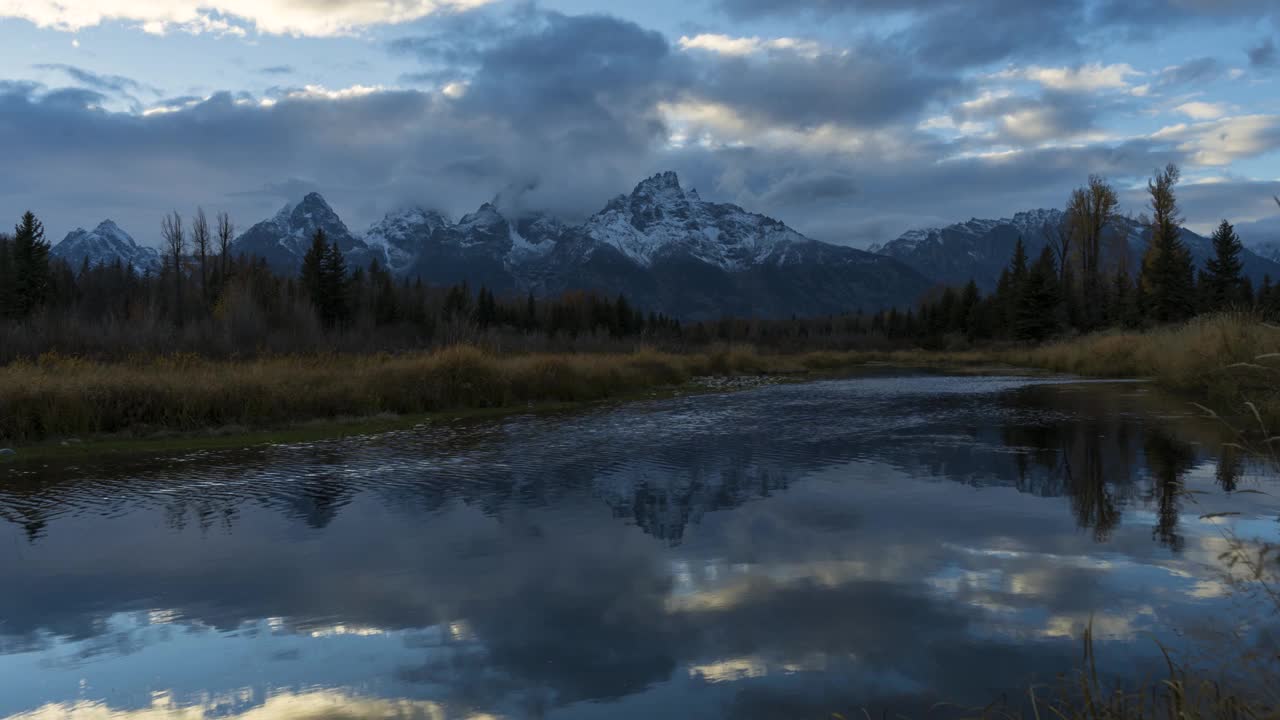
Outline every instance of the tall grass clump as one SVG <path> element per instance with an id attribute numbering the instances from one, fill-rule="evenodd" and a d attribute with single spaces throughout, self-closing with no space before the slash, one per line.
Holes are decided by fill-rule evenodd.
<path id="1" fill-rule="evenodd" d="M 677 355 L 644 348 L 630 353 L 497 355 L 465 344 L 430 352 L 404 354 L 267 356 L 245 360 L 215 360 L 188 354 L 133 358 L 119 362 L 99 362 L 53 354 L 0 367 L 0 442 L 27 443 L 69 436 L 113 434 L 145 434 L 160 431 L 192 432 L 224 427 L 262 428 L 303 421 L 372 416 L 386 413 L 413 414 L 459 409 L 521 407 L 529 404 L 595 401 L 686 382 L 695 375 L 757 373 L 789 363 L 782 358 L 766 359 L 750 348 L 726 347 L 707 354 Z"/>
<path id="2" fill-rule="evenodd" d="M 1006 350 L 999 358 L 1012 364 L 1096 377 L 1148 378 L 1165 388 L 1199 398 L 1215 410 L 1247 417 L 1258 430 L 1270 437 L 1280 429 L 1280 329 L 1245 313 L 1224 313 L 1198 317 L 1185 324 L 1141 332 L 1111 331 L 1069 339 L 1029 349 Z"/>

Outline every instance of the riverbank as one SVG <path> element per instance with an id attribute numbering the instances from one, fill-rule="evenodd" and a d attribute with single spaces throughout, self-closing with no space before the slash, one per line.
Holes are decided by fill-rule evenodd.
<path id="1" fill-rule="evenodd" d="M 631 353 L 498 355 L 467 346 L 410 354 L 278 356 L 242 361 L 218 361 L 183 354 L 108 364 L 54 355 L 0 367 L 0 447 L 39 448 L 70 438 L 86 440 L 86 450 L 135 444 L 200 447 L 279 436 L 281 441 L 392 429 L 438 413 L 499 413 L 643 397 L 663 392 L 724 390 L 716 384 L 691 386 L 693 378 L 763 376 L 809 377 L 849 371 L 872 362 L 911 366 L 962 367 L 996 364 L 1105 378 L 1144 378 L 1226 415 L 1249 420 L 1251 430 L 1273 435 L 1280 424 L 1280 329 L 1237 314 L 1200 318 L 1185 325 L 1143 332 L 1105 332 L 1031 348 L 1011 347 L 954 352 L 917 351 L 762 354 L 749 347 L 716 347 L 700 353 L 676 354 L 643 349 Z"/>
<path id="2" fill-rule="evenodd" d="M 1106 332 L 1057 342 L 1038 347 L 1003 350 L 992 358 L 1015 365 L 1092 377 L 1113 378 L 1149 378 L 1159 386 L 1241 423 L 1237 429 L 1269 439 L 1280 431 L 1280 328 L 1241 314 L 1222 314 L 1198 318 L 1179 326 L 1140 332 Z"/>
<path id="3" fill-rule="evenodd" d="M 681 355 L 644 350 L 625 354 L 553 354 L 500 356 L 461 345 L 436 352 L 394 355 L 281 356 L 244 361 L 215 361 L 187 355 L 150 358 L 121 363 L 102 363 L 52 355 L 0 368 L 0 446 L 38 447 L 70 438 L 85 441 L 68 447 L 114 447 L 143 440 L 149 445 L 223 445 L 231 438 L 246 440 L 265 431 L 288 438 L 369 432 L 368 428 L 399 427 L 440 414 L 496 414 L 534 409 L 559 409 L 594 402 L 627 400 L 664 393 L 722 391 L 733 387 L 690 383 L 695 378 L 802 374 L 853 362 L 849 357 L 817 353 L 800 356 L 764 356 L 745 348 L 719 348 L 703 353 Z"/>

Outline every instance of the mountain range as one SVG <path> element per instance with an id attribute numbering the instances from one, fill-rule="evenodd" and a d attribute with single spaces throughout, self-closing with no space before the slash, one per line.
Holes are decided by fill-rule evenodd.
<path id="1" fill-rule="evenodd" d="M 280 272 L 297 272 L 314 231 L 321 229 L 342 249 L 350 265 L 367 266 L 374 258 L 400 276 L 418 278 L 433 285 L 465 282 L 501 293 L 530 293 L 546 297 L 578 289 L 625 295 L 637 306 L 689 319 L 831 313 L 910 304 L 931 286 L 933 281 L 893 258 L 812 240 L 777 220 L 732 205 L 703 201 L 694 189 L 686 190 L 670 171 L 642 180 L 629 195 L 619 195 L 582 224 L 570 225 L 542 213 L 506 213 L 490 202 L 455 222 L 437 211 L 417 206 L 388 214 L 360 237 L 352 233 L 318 193 L 312 193 L 251 228 L 234 242 L 235 251 L 262 256 Z"/>
<path id="2" fill-rule="evenodd" d="M 870 251 L 900 260 L 931 279 L 950 285 L 965 284 L 971 277 L 984 292 L 994 289 L 1002 271 L 1008 264 L 1018 238 L 1023 239 L 1029 259 L 1034 260 L 1048 243 L 1047 230 L 1061 226 L 1065 213 L 1057 208 L 1016 213 L 1012 218 L 996 220 L 974 219 L 940 228 L 913 230 L 886 244 L 871 247 Z M 1270 246 L 1264 241 L 1250 241 L 1242 253 L 1243 272 L 1257 285 L 1267 276 L 1280 281 L 1280 243 Z M 1127 254 L 1123 259 L 1131 273 L 1137 274 L 1150 237 L 1150 230 L 1131 217 L 1121 216 L 1111 223 L 1107 231 L 1113 238 L 1123 238 Z M 1188 248 L 1197 267 L 1202 267 L 1215 253 L 1210 239 L 1184 228 L 1180 238 Z M 1242 226 L 1250 238 L 1258 237 L 1253 227 Z"/>
<path id="3" fill-rule="evenodd" d="M 498 199 L 455 221 L 427 207 L 411 207 L 388 214 L 361 234 L 353 233 L 319 193 L 311 193 L 242 233 L 233 244 L 234 253 L 260 256 L 279 272 L 297 273 L 316 229 L 338 244 L 351 267 L 365 267 L 375 260 L 398 276 L 440 285 L 467 282 L 473 287 L 485 286 L 500 294 L 527 293 L 548 297 L 577 289 L 625 295 L 637 306 L 687 319 L 711 319 L 727 315 L 770 317 L 825 314 L 911 305 L 938 283 L 963 284 L 973 277 L 984 290 L 993 288 L 1021 236 L 1033 258 L 1046 243 L 1044 229 L 1062 221 L 1060 210 L 1034 210 L 1000 220 L 974 220 L 945 227 L 910 231 L 892 242 L 864 250 L 812 240 L 779 221 L 734 205 L 704 201 L 695 190 L 683 188 L 674 172 L 643 179 L 630 194 L 617 196 L 579 225 L 536 212 L 503 212 Z M 54 248 L 54 254 L 75 263 L 123 261 L 143 271 L 160 266 L 159 252 L 139 244 L 108 220 L 92 232 L 76 229 Z M 1112 230 L 1126 238 L 1131 269 L 1138 267 L 1148 232 L 1135 220 L 1118 219 Z M 1246 249 L 1244 270 L 1258 283 L 1265 274 L 1280 280 L 1280 244 L 1273 258 Z M 1184 229 L 1183 237 L 1199 265 L 1213 253 L 1208 239 Z"/>
<path id="4" fill-rule="evenodd" d="M 75 269 L 87 262 L 90 266 L 118 261 L 125 265 L 130 265 L 140 272 L 158 269 L 161 263 L 160 253 L 154 248 L 138 244 L 130 235 L 109 219 L 102 222 L 91 232 L 79 227 L 72 231 L 51 249 L 51 254 L 66 261 Z"/>

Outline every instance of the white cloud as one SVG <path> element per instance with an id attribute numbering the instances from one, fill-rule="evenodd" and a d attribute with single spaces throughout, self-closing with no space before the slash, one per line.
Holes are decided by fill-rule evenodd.
<path id="1" fill-rule="evenodd" d="M 174 30 L 187 32 L 244 35 L 248 26 L 262 33 L 304 36 L 327 36 L 349 34 L 366 26 L 409 22 L 440 11 L 460 10 L 487 4 L 493 0 L 0 0 L 0 16 L 25 19 L 43 28 L 52 28 L 72 32 L 109 21 L 134 22 L 148 33 L 161 34 Z"/>
<path id="2" fill-rule="evenodd" d="M 1188 154 L 1192 162 L 1199 165 L 1220 166 L 1229 164 L 1239 159 L 1251 157 L 1275 150 L 1280 149 L 1280 115 L 1251 115 L 1191 124 L 1183 123 L 1163 128 L 1151 136 L 1153 140 L 1172 142 L 1178 150 Z"/>
<path id="3" fill-rule="evenodd" d="M 383 86 L 367 86 L 358 84 L 345 88 L 331 90 L 321 85 L 308 85 L 301 89 L 290 92 L 287 96 L 291 99 L 316 99 L 339 100 L 352 99 L 387 91 L 390 89 Z"/>
<path id="4" fill-rule="evenodd" d="M 1123 89 L 1130 88 L 1128 78 L 1146 74 L 1125 63 L 1108 65 L 1094 63 L 1073 67 L 1053 67 L 1031 66 L 1023 68 L 1009 68 L 994 74 L 990 77 L 1001 79 L 1021 79 L 1035 82 L 1050 89 L 1068 91 L 1094 91 L 1106 89 Z"/>
<path id="5" fill-rule="evenodd" d="M 822 48 L 817 42 L 787 37 L 764 39 L 757 37 L 736 37 L 720 34 L 700 34 L 695 36 L 682 36 L 678 42 L 682 50 L 701 50 L 729 56 L 747 56 L 770 50 L 792 52 L 801 56 L 813 58 L 821 54 Z"/>
<path id="6" fill-rule="evenodd" d="M 1223 105 L 1219 104 L 1199 101 L 1194 101 L 1185 103 L 1176 107 L 1175 110 L 1195 120 L 1214 120 L 1220 118 L 1227 113 Z"/>

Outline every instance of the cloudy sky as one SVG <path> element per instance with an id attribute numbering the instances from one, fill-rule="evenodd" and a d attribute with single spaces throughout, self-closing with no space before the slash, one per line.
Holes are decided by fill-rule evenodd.
<path id="1" fill-rule="evenodd" d="M 53 239 L 111 216 L 143 242 L 154 242 L 162 212 L 227 209 L 244 228 L 309 190 L 320 190 L 357 232 L 388 211 L 413 203 L 461 215 L 501 192 L 509 203 L 575 218 L 589 214 L 648 174 L 671 168 L 703 195 L 776 216 L 818 239 L 864 247 L 918 227 L 1062 204 L 1071 188 L 1096 171 L 1125 189 L 1125 210 L 1141 212 L 1143 177 L 1168 160 L 1184 165 L 1183 205 L 1189 224 L 1203 230 L 1224 216 L 1243 223 L 1277 213 L 1272 198 L 1280 189 L 1280 2 L 1259 0 L 649 0 L 645 2 L 464 0 L 0 0 L 0 218 L 31 209 L 43 217 Z"/>

